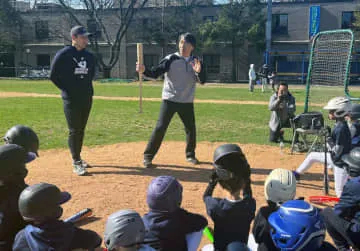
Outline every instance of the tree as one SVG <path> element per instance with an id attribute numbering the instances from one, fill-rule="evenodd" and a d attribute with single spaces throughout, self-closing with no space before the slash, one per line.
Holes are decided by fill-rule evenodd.
<path id="1" fill-rule="evenodd" d="M 354 14 L 353 25 L 352 23 L 353 30 L 355 34 L 356 38 L 359 38 L 360 32 L 360 11 L 355 11 Z"/>
<path id="2" fill-rule="evenodd" d="M 88 30 L 91 32 L 102 32 L 105 42 L 110 48 L 110 58 L 106 63 L 100 50 L 99 42 L 100 38 L 96 34 L 90 37 L 90 47 L 96 56 L 98 65 L 103 72 L 105 78 L 109 78 L 111 74 L 111 71 L 118 61 L 120 54 L 120 47 L 124 37 L 135 15 L 139 9 L 144 7 L 148 0 L 78 0 L 81 7 L 91 21 L 90 24 L 93 28 Z M 58 0 L 63 9 L 70 17 L 73 21 L 79 25 L 86 26 L 76 14 L 77 10 L 70 5 L 71 1 L 63 0 Z M 113 33 L 110 29 L 104 22 L 104 19 L 109 18 L 109 16 L 116 19 L 111 21 L 112 23 L 116 24 L 115 30 Z"/>
<path id="3" fill-rule="evenodd" d="M 265 26 L 265 17 L 263 11 L 263 6 L 259 0 L 246 0 L 240 1 L 233 1 L 230 3 L 223 6 L 219 14 L 217 22 L 208 22 L 200 26 L 199 30 L 204 48 L 212 48 L 219 42 L 229 43 L 231 45 L 232 53 L 232 81 L 236 82 L 236 70 L 237 50 L 245 45 L 246 42 L 255 45 L 259 50 L 264 48 Z"/>
<path id="4" fill-rule="evenodd" d="M 14 51 L 16 41 L 18 40 L 21 33 L 21 29 L 23 24 L 23 21 L 20 15 L 10 3 L 9 0 L 2 0 L 0 3 L 0 51 Z"/>
<path id="5" fill-rule="evenodd" d="M 138 25 L 135 32 L 137 37 L 145 42 L 150 43 L 156 42 L 162 49 L 162 56 L 166 56 L 168 44 L 176 41 L 180 34 L 187 32 L 197 33 L 197 28 L 196 28 L 201 21 L 201 16 L 196 8 L 200 5 L 204 5 L 208 6 L 213 4 L 211 0 L 177 0 L 177 6 L 168 6 L 167 1 L 163 1 L 163 8 L 158 8 L 156 15 L 152 14 L 151 17 L 145 17 L 146 22 L 142 25 Z"/>

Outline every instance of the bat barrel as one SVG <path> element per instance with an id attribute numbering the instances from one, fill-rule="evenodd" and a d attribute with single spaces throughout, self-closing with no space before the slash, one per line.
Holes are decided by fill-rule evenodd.
<path id="1" fill-rule="evenodd" d="M 81 210 L 81 211 L 66 219 L 65 218 L 65 222 L 70 222 L 74 223 L 81 220 L 82 219 L 87 217 L 91 215 L 92 215 L 92 210 L 89 208 L 85 208 L 87 209 Z"/>

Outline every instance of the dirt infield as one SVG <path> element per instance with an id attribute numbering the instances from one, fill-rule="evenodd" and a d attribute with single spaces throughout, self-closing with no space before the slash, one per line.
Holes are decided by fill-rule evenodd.
<path id="1" fill-rule="evenodd" d="M 180 180 L 184 188 L 183 201 L 182 206 L 189 211 L 206 215 L 205 207 L 202 198 L 212 168 L 211 163 L 213 151 L 222 143 L 199 143 L 197 149 L 197 156 L 202 163 L 196 167 L 186 162 L 184 152 L 185 142 L 164 142 L 154 162 L 160 166 L 155 169 L 146 169 L 142 167 L 142 153 L 145 147 L 145 142 L 137 142 L 135 143 L 126 143 L 88 148 L 84 148 L 82 157 L 94 167 L 89 170 L 89 176 L 79 177 L 73 174 L 70 155 L 68 149 L 40 151 L 40 157 L 28 165 L 29 173 L 27 180 L 28 184 L 43 182 L 53 183 L 72 194 L 72 199 L 64 207 L 64 219 L 76 212 L 88 207 L 94 210 L 95 216 L 83 227 L 94 230 L 103 236 L 104 226 L 107 216 L 118 210 L 129 208 L 137 210 L 141 214 L 147 213 L 146 196 L 147 186 L 152 178 L 161 175 L 172 175 Z M 255 145 L 241 145 L 247 157 L 252 168 L 252 182 L 253 192 L 257 202 L 257 208 L 265 204 L 263 193 L 263 185 L 267 174 L 273 169 L 279 167 L 293 170 L 304 160 L 304 154 L 291 155 L 287 153 L 281 154 L 278 147 Z M 322 195 L 322 165 L 316 165 L 311 169 L 309 174 L 304 175 L 302 181 L 298 186 L 297 196 Z M 215 189 L 215 195 L 221 196 L 220 191 Z M 333 183 L 331 182 L 331 194 L 333 195 Z M 208 243 L 203 239 L 202 244 Z"/>

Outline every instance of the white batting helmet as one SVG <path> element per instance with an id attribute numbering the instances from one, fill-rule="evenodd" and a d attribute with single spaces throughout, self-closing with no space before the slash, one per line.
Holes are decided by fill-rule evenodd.
<path id="1" fill-rule="evenodd" d="M 294 175 L 291 171 L 284 169 L 279 168 L 273 170 L 268 176 L 265 182 L 264 189 L 265 197 L 266 199 L 275 203 L 280 204 L 289 200 L 293 200 L 296 194 L 296 179 Z"/>
<path id="2" fill-rule="evenodd" d="M 327 105 L 323 108 L 326 110 L 334 110 L 334 116 L 338 118 L 343 117 L 351 112 L 351 106 L 352 108 L 351 101 L 345 97 L 335 97 L 328 101 Z"/>

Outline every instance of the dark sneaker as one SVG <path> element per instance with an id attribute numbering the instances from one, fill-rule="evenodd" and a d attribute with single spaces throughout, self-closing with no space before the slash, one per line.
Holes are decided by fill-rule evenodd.
<path id="1" fill-rule="evenodd" d="M 150 160 L 144 159 L 143 162 L 144 167 L 147 168 L 155 168 L 156 166 L 152 164 L 152 160 Z"/>
<path id="2" fill-rule="evenodd" d="M 191 163 L 195 165 L 198 165 L 199 163 L 198 159 L 195 157 L 187 157 L 187 159 L 186 160 Z"/>

